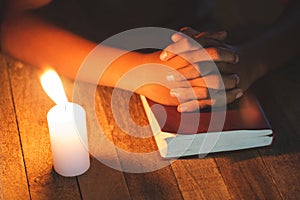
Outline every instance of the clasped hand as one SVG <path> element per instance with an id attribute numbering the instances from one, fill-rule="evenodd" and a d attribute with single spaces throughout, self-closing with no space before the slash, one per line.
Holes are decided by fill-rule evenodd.
<path id="1" fill-rule="evenodd" d="M 220 106 L 232 102 L 243 95 L 243 91 L 238 87 L 240 80 L 238 75 L 234 73 L 228 73 L 220 72 L 216 64 L 221 63 L 227 63 L 234 64 L 239 61 L 238 55 L 232 47 L 224 43 L 226 36 L 226 32 L 215 32 L 211 33 L 205 32 L 200 33 L 190 28 L 186 27 L 181 30 L 182 33 L 176 33 L 171 37 L 173 43 L 168 46 L 161 52 L 160 57 L 161 61 L 169 61 L 179 56 L 187 60 L 189 64 L 176 69 L 168 74 L 166 78 L 173 86 L 170 90 L 170 95 L 177 98 L 179 104 L 177 108 L 179 112 L 189 112 L 209 106 L 215 105 Z"/>

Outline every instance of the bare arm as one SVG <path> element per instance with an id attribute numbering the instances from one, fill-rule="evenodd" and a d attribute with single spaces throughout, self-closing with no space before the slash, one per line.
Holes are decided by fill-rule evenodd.
<path id="1" fill-rule="evenodd" d="M 47 0 L 25 0 L 27 1 L 9 0 L 7 3 L 1 30 L 1 45 L 2 51 L 11 55 L 34 66 L 41 67 L 50 67 L 55 68 L 59 73 L 74 79 L 82 63 L 86 57 L 97 45 L 97 44 L 52 24 L 36 15 L 33 14 L 33 10 L 45 5 L 51 1 Z M 98 84 L 114 87 L 120 78 L 127 72 L 139 65 L 147 63 L 164 63 L 159 58 L 159 54 L 148 54 L 148 55 L 132 52 L 125 54 L 109 65 Z M 137 92 L 161 103 L 168 104 L 177 104 L 177 100 L 169 96 L 167 88 L 157 85 L 149 84 L 138 89 Z M 108 57 L 112 54 L 122 53 L 125 51 L 118 49 L 105 46 L 97 46 L 101 51 L 101 55 L 97 61 L 98 66 L 102 66 L 100 62 L 106 62 L 102 58 Z M 126 77 L 132 81 L 119 83 L 118 87 L 128 90 L 135 90 L 132 87 L 133 82 L 141 77 L 132 76 L 134 77 Z M 95 83 L 92 77 L 100 69 L 91 67 L 88 74 L 81 76 L 82 81 L 91 82 Z M 146 73 L 157 73 L 157 70 L 153 70 Z M 138 80 L 140 83 L 144 80 Z"/>
<path id="2" fill-rule="evenodd" d="M 34 15 L 31 11 L 48 3 L 48 0 L 41 1 L 37 0 L 31 0 L 29 1 L 8 1 L 8 3 L 4 17 L 3 23 L 1 28 L 2 32 L 1 34 L 2 48 L 3 51 L 15 57 L 38 67 L 46 67 L 51 66 L 61 73 L 74 79 L 81 64 L 85 58 L 97 45 L 96 43 L 92 42 L 54 25 Z M 131 55 L 127 55 L 126 63 L 122 63 L 118 66 L 125 68 L 129 67 L 127 62 L 141 55 L 132 53 Z M 104 52 L 120 52 L 121 50 L 103 46 Z M 103 79 L 103 85 L 112 86 L 115 84 L 108 79 Z M 119 68 L 116 72 L 120 70 Z"/>
<path id="3" fill-rule="evenodd" d="M 82 63 L 87 56 L 96 46 L 102 52 L 96 61 L 98 67 L 91 66 L 86 74 L 80 77 L 82 81 L 90 82 L 107 86 L 115 87 L 121 77 L 127 74 L 127 79 L 117 86 L 120 88 L 137 92 L 144 95 L 153 100 L 163 104 L 178 105 L 177 98 L 170 96 L 169 89 L 161 85 L 150 83 L 148 77 L 161 78 L 161 82 L 165 82 L 165 77 L 163 73 L 167 74 L 166 69 L 158 68 L 162 65 L 167 66 L 171 69 L 176 69 L 190 64 L 182 58 L 178 57 L 169 61 L 163 61 L 159 59 L 159 52 L 148 54 L 142 54 L 134 52 L 130 52 L 123 55 L 107 66 L 106 58 L 114 54 L 124 53 L 123 50 L 102 45 L 99 45 L 53 24 L 35 15 L 32 11 L 50 3 L 50 0 L 9 0 L 7 4 L 3 22 L 1 28 L 1 47 L 3 51 L 19 59 L 38 67 L 53 67 L 60 73 L 74 79 Z M 144 64 L 148 64 L 144 71 L 140 71 L 140 76 L 135 73 L 127 73 L 137 66 Z M 106 69 L 99 82 L 95 82 L 94 74 L 98 74 L 99 70 L 103 70 Z M 225 57 L 221 55 L 216 55 L 216 51 L 211 51 L 215 58 L 222 61 Z M 156 65 L 151 65 L 151 63 L 160 64 L 160 66 Z M 140 84 L 140 89 L 135 87 Z M 208 59 L 204 55 L 203 60 Z"/>

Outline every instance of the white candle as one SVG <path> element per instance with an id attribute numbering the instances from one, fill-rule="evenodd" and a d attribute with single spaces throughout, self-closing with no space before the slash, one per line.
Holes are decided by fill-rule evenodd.
<path id="1" fill-rule="evenodd" d="M 50 133 L 51 150 L 52 150 L 54 168 L 56 172 L 63 176 L 67 176 L 67 177 L 80 175 L 87 171 L 90 165 L 88 149 L 88 143 L 86 127 L 86 115 L 84 109 L 80 105 L 72 103 L 67 103 L 65 104 L 57 105 L 50 109 L 47 115 L 48 125 Z"/>
<path id="2" fill-rule="evenodd" d="M 64 92 L 62 84 L 58 76 L 55 72 L 51 71 L 43 76 L 41 79 L 42 85 L 44 89 L 52 100 L 58 104 L 51 108 L 47 114 L 47 118 L 50 135 L 50 140 L 54 169 L 60 175 L 68 177 L 80 175 L 87 171 L 90 165 L 86 124 L 86 114 L 83 107 L 74 103 L 68 102 Z"/>

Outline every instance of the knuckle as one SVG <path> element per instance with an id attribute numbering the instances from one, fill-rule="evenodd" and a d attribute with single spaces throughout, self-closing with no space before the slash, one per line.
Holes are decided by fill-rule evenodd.
<path id="1" fill-rule="evenodd" d="M 183 100 L 188 100 L 189 98 L 189 96 L 186 91 L 182 91 L 180 96 L 180 100 L 185 101 Z"/>
<path id="2" fill-rule="evenodd" d="M 175 80 L 186 81 L 187 81 L 186 72 L 185 74 L 184 70 L 178 70 L 177 73 L 174 74 Z"/>
<path id="3" fill-rule="evenodd" d="M 208 103 L 207 100 L 201 100 L 197 102 L 198 104 L 198 109 L 200 109 L 208 107 Z"/>
<path id="4" fill-rule="evenodd" d="M 210 95 L 208 89 L 205 88 L 203 92 L 204 96 L 204 98 L 208 98 Z"/>
<path id="5" fill-rule="evenodd" d="M 200 76 L 200 72 L 197 66 L 193 65 L 190 65 L 192 66 L 188 68 L 188 74 L 189 74 L 191 78 L 195 78 Z"/>
<path id="6" fill-rule="evenodd" d="M 220 59 L 222 54 L 222 49 L 218 47 L 216 47 L 215 50 L 215 55 L 217 59 Z"/>
<path id="7" fill-rule="evenodd" d="M 196 67 L 195 67 L 193 71 L 193 72 L 195 75 L 195 77 L 200 77 L 201 76 L 200 69 Z"/>
<path id="8" fill-rule="evenodd" d="M 207 88 L 201 88 L 199 89 L 198 89 L 197 93 L 197 97 L 201 99 L 205 99 L 209 97 L 209 93 Z"/>
<path id="9" fill-rule="evenodd" d="M 169 53 L 176 53 L 177 45 L 177 43 L 172 43 L 174 44 L 169 45 L 166 49 Z"/>
<path id="10" fill-rule="evenodd" d="M 206 84 L 209 88 L 218 89 L 222 89 L 224 88 L 224 84 L 222 79 L 220 75 L 212 75 L 208 77 L 205 80 Z"/>
<path id="11" fill-rule="evenodd" d="M 190 101 L 190 104 L 191 110 L 195 110 L 199 108 L 199 101 L 197 100 L 194 100 Z"/>
<path id="12" fill-rule="evenodd" d="M 220 53 L 218 48 L 214 47 L 209 47 L 211 48 L 207 48 L 206 50 L 210 57 L 214 60 L 219 59 L 219 53 Z"/>
<path id="13" fill-rule="evenodd" d="M 182 40 L 182 42 L 184 46 L 185 49 L 191 49 L 193 47 L 191 43 L 187 37 L 184 37 Z"/>
<path id="14" fill-rule="evenodd" d="M 193 88 L 190 88 L 189 97 L 189 99 L 197 99 L 199 94 L 199 92 Z"/>
<path id="15" fill-rule="evenodd" d="M 215 76 L 215 80 L 217 85 L 217 89 L 224 89 L 224 83 L 222 78 L 220 77 L 222 76 Z"/>
<path id="16" fill-rule="evenodd" d="M 183 38 L 182 39 L 183 44 L 184 43 L 188 43 L 188 39 L 187 36 Z"/>

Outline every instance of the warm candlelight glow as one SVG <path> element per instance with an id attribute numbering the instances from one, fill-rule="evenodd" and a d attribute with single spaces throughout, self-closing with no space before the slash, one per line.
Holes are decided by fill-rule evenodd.
<path id="1" fill-rule="evenodd" d="M 57 105 L 64 104 L 68 102 L 68 100 L 65 93 L 63 85 L 60 78 L 57 73 L 53 70 L 47 70 L 41 77 L 40 79 L 42 86 L 44 90 L 47 94 Z"/>
<path id="2" fill-rule="evenodd" d="M 48 70 L 42 75 L 40 79 L 43 89 L 48 95 L 57 105 L 56 105 L 50 109 L 47 115 L 47 119 L 50 136 L 51 149 L 54 169 L 59 174 L 63 176 L 70 177 L 80 175 L 87 171 L 90 165 L 88 146 L 88 142 L 86 124 L 86 114 L 83 107 L 73 102 L 68 102 L 61 79 L 54 70 Z"/>

